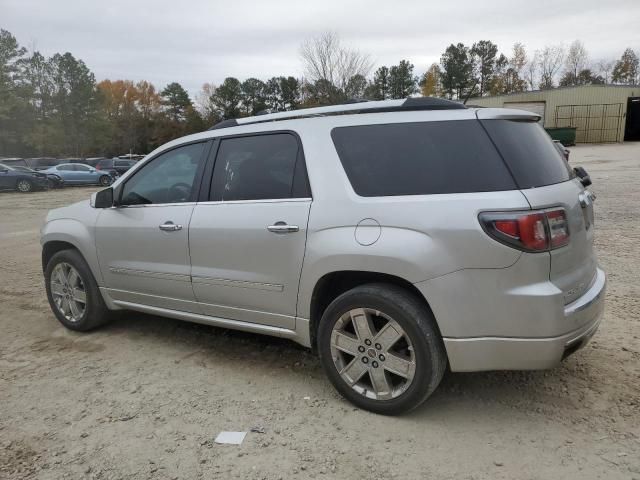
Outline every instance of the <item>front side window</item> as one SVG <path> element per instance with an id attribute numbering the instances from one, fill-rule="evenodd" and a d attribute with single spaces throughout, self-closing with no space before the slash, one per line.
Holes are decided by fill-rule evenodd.
<path id="1" fill-rule="evenodd" d="M 173 149 L 154 158 L 133 175 L 123 186 L 120 204 L 125 205 L 135 205 L 193 202 L 196 193 L 195 188 L 199 185 L 197 175 L 202 163 L 203 151 L 205 143 L 196 143 Z"/>
<path id="2" fill-rule="evenodd" d="M 304 178 L 306 183 L 306 172 L 303 172 L 304 162 L 299 153 L 299 147 L 296 137 L 287 133 L 261 135 L 221 139 L 214 169 L 210 200 L 224 201 L 274 199 L 281 199 L 309 195 L 297 186 L 303 181 L 294 181 L 294 177 Z M 301 166 L 297 169 L 298 157 Z"/>

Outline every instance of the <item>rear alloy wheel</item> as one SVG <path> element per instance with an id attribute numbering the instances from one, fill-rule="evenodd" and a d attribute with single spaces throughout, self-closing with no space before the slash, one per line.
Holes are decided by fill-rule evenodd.
<path id="1" fill-rule="evenodd" d="M 339 392 L 358 407 L 378 413 L 392 415 L 402 413 L 418 406 L 433 392 L 442 379 L 447 361 L 443 343 L 432 315 L 428 307 L 412 293 L 398 286 L 389 284 L 368 284 L 349 290 L 334 300 L 326 309 L 320 322 L 318 334 L 318 348 L 323 366 L 329 378 Z"/>
<path id="2" fill-rule="evenodd" d="M 25 193 L 31 192 L 33 190 L 33 186 L 32 182 L 26 179 L 22 179 L 18 181 L 16 185 L 16 189 L 20 192 Z"/>
<path id="3" fill-rule="evenodd" d="M 112 183 L 112 179 L 110 175 L 104 175 L 99 178 L 99 182 L 101 186 L 108 186 Z"/>

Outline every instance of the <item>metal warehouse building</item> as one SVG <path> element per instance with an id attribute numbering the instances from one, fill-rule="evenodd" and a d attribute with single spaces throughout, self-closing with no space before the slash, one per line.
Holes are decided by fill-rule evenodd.
<path id="1" fill-rule="evenodd" d="M 585 85 L 519 93 L 490 97 L 469 99 L 468 104 L 486 107 L 501 107 L 522 109 L 541 114 L 544 128 L 576 127 L 576 143 L 601 143 L 605 142 L 640 141 L 640 86 L 594 85 Z"/>

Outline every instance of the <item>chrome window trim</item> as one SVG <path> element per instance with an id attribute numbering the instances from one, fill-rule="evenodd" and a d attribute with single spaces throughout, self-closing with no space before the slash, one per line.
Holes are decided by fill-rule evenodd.
<path id="1" fill-rule="evenodd" d="M 150 204 L 128 205 L 119 205 L 111 207 L 111 209 L 121 209 L 144 208 L 156 207 L 179 206 L 195 206 L 198 202 L 175 202 L 173 203 L 166 203 Z"/>
<path id="2" fill-rule="evenodd" d="M 268 203 L 290 203 L 294 202 L 298 203 L 305 202 L 311 202 L 313 198 L 308 197 L 304 198 L 292 198 L 270 199 L 239 200 L 227 201 L 207 201 L 197 202 L 197 205 L 209 205 L 232 204 L 245 204 Z"/>

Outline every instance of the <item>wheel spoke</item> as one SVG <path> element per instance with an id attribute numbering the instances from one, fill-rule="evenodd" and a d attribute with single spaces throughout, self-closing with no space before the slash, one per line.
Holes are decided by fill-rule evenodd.
<path id="1" fill-rule="evenodd" d="M 51 282 L 51 293 L 56 296 L 62 296 L 63 294 L 63 287 L 61 283 L 57 282 Z"/>
<path id="2" fill-rule="evenodd" d="M 65 297 L 62 297 L 60 308 L 61 312 L 66 316 L 69 315 L 70 311 L 70 304 L 69 300 Z"/>
<path id="3" fill-rule="evenodd" d="M 388 322 L 379 332 L 374 339 L 374 342 L 381 344 L 383 350 L 387 351 L 403 336 L 404 332 L 399 328 L 395 322 Z"/>
<path id="4" fill-rule="evenodd" d="M 355 332 L 359 340 L 362 341 L 365 339 L 373 339 L 372 327 L 369 315 L 364 309 L 353 309 L 350 313 Z"/>
<path id="5" fill-rule="evenodd" d="M 342 332 L 334 331 L 332 340 L 333 346 L 339 350 L 355 356 L 358 355 L 358 347 L 360 343 L 357 339 L 350 336 Z"/>
<path id="6" fill-rule="evenodd" d="M 86 293 L 82 290 L 78 288 L 73 288 L 72 293 L 72 298 L 77 302 L 79 302 L 83 304 L 86 304 Z"/>
<path id="7" fill-rule="evenodd" d="M 373 388 L 376 394 L 379 398 L 383 398 L 391 396 L 391 387 L 385 374 L 384 369 L 380 368 L 371 368 L 369 372 Z"/>
<path id="8" fill-rule="evenodd" d="M 383 368 L 391 372 L 404 378 L 410 378 L 413 376 L 413 372 L 415 365 L 413 362 L 406 360 L 392 353 L 388 353 L 385 360 L 382 364 Z"/>
<path id="9" fill-rule="evenodd" d="M 76 287 L 78 280 L 79 277 L 75 269 L 70 267 L 68 271 L 67 277 L 68 285 L 73 288 Z"/>
<path id="10" fill-rule="evenodd" d="M 82 315 L 82 311 L 78 305 L 78 303 L 72 300 L 68 301 L 68 302 L 70 309 L 72 320 L 76 321 L 79 320 Z"/>
<path id="11" fill-rule="evenodd" d="M 363 376 L 367 369 L 366 365 L 362 363 L 360 359 L 356 357 L 345 367 L 339 372 L 342 377 L 352 386 Z"/>

